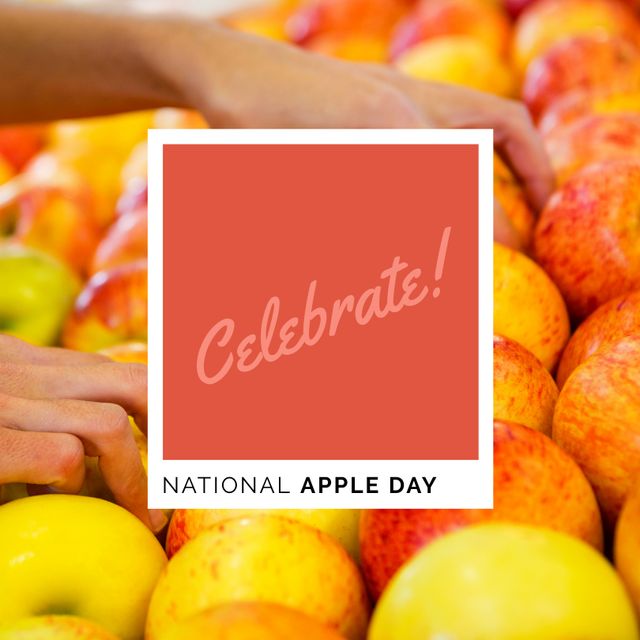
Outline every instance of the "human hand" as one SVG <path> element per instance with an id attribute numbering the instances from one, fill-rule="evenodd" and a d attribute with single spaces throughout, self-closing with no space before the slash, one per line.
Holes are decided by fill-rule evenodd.
<path id="1" fill-rule="evenodd" d="M 147 399 L 147 371 L 144 365 L 115 363 L 103 356 L 54 348 L 37 348 L 12 337 L 0 334 L 0 484 L 15 482 L 49 486 L 54 491 L 76 493 L 82 488 L 85 471 L 85 456 L 97 457 L 102 475 L 117 501 L 156 532 L 167 522 L 161 511 L 147 509 L 147 480 L 128 416 L 133 416 L 140 427 L 146 431 Z"/>

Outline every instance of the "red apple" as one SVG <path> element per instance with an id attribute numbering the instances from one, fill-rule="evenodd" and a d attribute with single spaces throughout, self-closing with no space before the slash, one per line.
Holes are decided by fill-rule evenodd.
<path id="1" fill-rule="evenodd" d="M 601 306 L 580 325 L 572 336 L 563 353 L 557 372 L 557 381 L 560 388 L 564 385 L 570 374 L 585 360 L 600 349 L 622 338 L 626 335 L 640 334 L 640 289 L 613 299 Z"/>
<path id="2" fill-rule="evenodd" d="M 64 346 L 82 351 L 96 351 L 118 343 L 129 341 L 147 341 L 147 260 L 139 260 L 97 273 L 88 282 L 76 301 L 74 308 L 65 325 L 62 338 Z"/>
<path id="3" fill-rule="evenodd" d="M 464 510 L 442 509 L 419 510 L 383 509 L 363 511 L 361 518 L 361 552 L 362 566 L 370 592 L 376 599 L 397 570 L 418 551 L 439 537 L 456 529 L 480 522 L 502 521 L 542 526 L 569 533 L 583 539 L 599 550 L 602 546 L 602 528 L 597 504 L 589 483 L 572 459 L 542 433 L 514 423 L 494 421 L 494 508 L 490 510 Z"/>
<path id="4" fill-rule="evenodd" d="M 640 478 L 638 478 L 630 491 L 625 503 L 616 527 L 614 546 L 614 560 L 617 571 L 624 582 L 628 592 L 632 599 L 638 616 L 640 617 Z"/>
<path id="5" fill-rule="evenodd" d="M 549 435 L 551 434 L 553 412 L 559 391 L 549 372 L 535 356 L 517 342 L 500 336 L 494 336 L 493 347 L 493 356 L 494 368 L 493 379 L 494 419 L 515 422 Z"/>
<path id="6" fill-rule="evenodd" d="M 637 222 L 640 203 L 640 161 L 613 160 L 588 167 L 574 176 L 551 197 L 540 217 L 534 234 L 534 250 L 539 262 L 558 286 L 573 317 L 580 320 L 612 298 L 640 287 L 640 227 Z"/>
<path id="7" fill-rule="evenodd" d="M 538 123 L 538 130 L 544 135 L 550 133 L 557 127 L 561 127 L 573 122 L 585 116 L 595 114 L 605 115 L 620 114 L 631 114 L 640 115 L 640 90 L 620 91 L 615 89 L 603 90 L 583 90 L 572 91 L 553 103 L 551 107 L 545 112 Z"/>
<path id="8" fill-rule="evenodd" d="M 514 241 L 508 243 L 514 248 L 525 251 L 530 247 L 535 221 L 535 217 L 528 203 L 522 186 L 508 167 L 497 154 L 494 154 L 494 173 L 493 180 L 495 204 L 499 206 L 511 225 L 515 236 Z M 504 239 L 495 238 L 504 244 Z"/>
<path id="9" fill-rule="evenodd" d="M 0 156 L 6 159 L 13 167 L 17 171 L 21 171 L 28 161 L 40 151 L 44 145 L 46 140 L 46 128 L 41 125 L 23 125 L 19 126 L 10 126 L 0 127 Z"/>
<path id="10" fill-rule="evenodd" d="M 539 0 L 527 8 L 521 15 L 516 24 L 513 43 L 513 60 L 518 70 L 524 73 L 530 63 L 554 44 L 562 39 L 581 34 L 608 33 L 624 37 L 637 43 L 639 35 L 638 21 L 634 12 L 628 7 L 616 0 Z"/>
<path id="11" fill-rule="evenodd" d="M 632 159 L 640 157 L 640 114 L 614 114 L 610 115 L 587 115 L 564 127 L 556 128 L 545 136 L 544 142 L 556 176 L 557 184 L 562 185 L 573 175 L 588 165 L 601 161 L 628 158 Z"/>
<path id="12" fill-rule="evenodd" d="M 634 478 L 640 471 L 640 334 L 635 334 L 603 347 L 577 367 L 565 383 L 559 395 L 553 422 L 553 438 L 580 466 L 592 485 L 601 508 L 605 525 L 612 530 Z"/>
<path id="13" fill-rule="evenodd" d="M 335 32 L 350 33 L 363 33 L 387 36 L 397 21 L 411 6 L 413 0 L 313 0 L 301 4 L 287 21 L 286 30 L 288 39 L 297 44 L 304 43 L 313 37 L 321 33 Z"/>
<path id="14" fill-rule="evenodd" d="M 19 199 L 19 209 L 14 237 L 22 244 L 36 248 L 57 257 L 81 274 L 85 273 L 99 240 L 99 228 L 95 220 L 90 200 L 86 196 L 85 192 L 57 187 L 42 187 L 31 189 Z"/>
<path id="15" fill-rule="evenodd" d="M 590 90 L 640 90 L 640 49 L 633 43 L 619 36 L 602 33 L 595 33 L 562 39 L 549 48 L 529 65 L 522 87 L 522 96 L 532 115 L 537 120 L 557 101 L 571 92 Z"/>
<path id="16" fill-rule="evenodd" d="M 110 227 L 98 246 L 92 259 L 89 273 L 95 273 L 99 271 L 147 257 L 147 209 L 144 207 L 119 216 L 115 223 Z"/>
<path id="17" fill-rule="evenodd" d="M 529 6 L 535 3 L 538 0 L 503 0 L 506 9 L 512 17 L 516 18 Z"/>
<path id="18" fill-rule="evenodd" d="M 416 44 L 424 40 L 441 36 L 456 35 L 470 36 L 477 39 L 500 56 L 506 54 L 510 36 L 510 24 L 508 18 L 498 6 L 473 0 L 443 0 L 436 2 L 427 0 L 420 3 L 409 15 L 399 22 L 393 32 L 390 45 L 390 56 L 393 60 Z"/>

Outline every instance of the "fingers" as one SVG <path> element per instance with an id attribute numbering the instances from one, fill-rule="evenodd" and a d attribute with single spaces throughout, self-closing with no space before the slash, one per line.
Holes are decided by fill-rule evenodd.
<path id="1" fill-rule="evenodd" d="M 22 363 L 14 363 L 0 362 L 0 392 L 26 398 L 74 399 L 121 405 L 135 419 L 138 426 L 146 433 L 147 403 L 147 366 L 136 363 L 116 363 L 108 361 L 100 364 L 66 366 L 54 366 L 48 365 L 34 366 Z"/>
<path id="2" fill-rule="evenodd" d="M 36 433 L 0 427 L 0 484 L 15 482 L 51 486 L 63 492 L 75 493 L 81 489 L 84 480 L 85 466 L 84 448 L 80 440 L 71 434 L 63 433 Z"/>
<path id="3" fill-rule="evenodd" d="M 39 365 L 63 365 L 68 366 L 94 364 L 109 362 L 109 358 L 99 354 L 84 352 L 80 352 L 54 347 L 37 347 L 12 336 L 0 334 L 0 361 Z"/>
<path id="4" fill-rule="evenodd" d="M 554 188 L 554 175 L 542 141 L 525 107 L 518 103 L 506 103 L 510 105 L 497 112 L 498 119 L 495 124 L 495 144 L 506 158 L 511 167 L 521 180 L 531 204 L 539 211 L 543 208 Z"/>
<path id="5" fill-rule="evenodd" d="M 50 438 L 56 436 L 75 440 L 79 446 L 79 456 L 84 468 L 84 455 L 98 457 L 100 469 L 117 502 L 142 520 L 147 526 L 151 525 L 147 504 L 147 479 L 126 410 L 118 405 L 77 400 L 66 400 L 32 399 L 3 396 L 1 415 L 4 424 L 13 427 L 3 431 L 14 431 L 12 435 L 14 440 L 20 433 L 35 438 L 46 436 Z M 77 491 L 81 485 L 82 478 L 75 475 L 66 474 L 67 480 L 63 487 Z M 32 458 L 29 464 L 34 468 L 38 466 Z M 69 479 L 80 481 L 80 485 L 71 483 Z M 53 458 L 55 454 L 51 451 L 48 456 Z M 24 454 L 28 462 L 28 449 Z M 44 446 L 38 441 L 38 447 Z"/>
<path id="6" fill-rule="evenodd" d="M 497 200 L 494 200 L 494 240 L 506 246 L 519 250 L 523 250 L 522 242 L 516 230 L 505 213 L 503 208 Z"/>

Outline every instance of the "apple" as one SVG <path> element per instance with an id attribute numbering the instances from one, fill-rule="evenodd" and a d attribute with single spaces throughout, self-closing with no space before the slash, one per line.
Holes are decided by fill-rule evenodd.
<path id="1" fill-rule="evenodd" d="M 116 636 L 91 621 L 74 616 L 64 615 L 41 615 L 26 618 L 8 625 L 0 625 L 0 640 L 118 640 Z"/>
<path id="2" fill-rule="evenodd" d="M 552 105 L 544 114 L 538 123 L 538 130 L 544 135 L 550 132 L 555 128 L 568 124 L 584 116 L 592 114 L 598 114 L 602 115 L 626 113 L 631 114 L 640 114 L 640 91 L 620 91 L 615 89 L 609 90 L 592 90 L 582 91 L 578 90 L 570 92 L 556 101 Z"/>
<path id="3" fill-rule="evenodd" d="M 547 370 L 535 356 L 515 341 L 501 336 L 494 336 L 493 345 L 493 394 L 494 418 L 518 423 L 539 431 L 550 436 L 555 405 L 558 395 L 558 387 Z"/>
<path id="4" fill-rule="evenodd" d="M 216 509 L 179 509 L 174 512 L 168 531 L 166 543 L 166 551 L 170 558 L 187 542 L 198 535 L 203 531 L 224 520 L 241 517 L 267 513 L 281 516 L 298 521 L 329 534 L 341 544 L 357 563 L 359 555 L 358 531 L 360 514 L 359 510 L 345 509 L 237 509 L 230 510 Z"/>
<path id="5" fill-rule="evenodd" d="M 184 128 L 188 129 L 195 128 L 208 128 L 208 124 L 201 114 L 192 110 L 172 108 L 163 108 L 155 111 L 153 123 L 153 128 Z"/>
<path id="6" fill-rule="evenodd" d="M 368 640 L 434 640 L 438 639 L 473 640 L 605 640 L 637 640 L 639 636 L 633 609 L 621 581 L 605 558 L 585 543 L 565 534 L 543 528 L 503 523 L 491 523 L 471 527 L 446 535 L 422 551 L 399 572 L 383 595 L 373 615 Z"/>
<path id="7" fill-rule="evenodd" d="M 97 247 L 91 261 L 90 270 L 92 274 L 97 272 L 141 259 L 146 259 L 148 242 L 147 237 L 147 223 L 148 219 L 146 206 L 129 212 L 120 216 L 107 231 Z"/>
<path id="8" fill-rule="evenodd" d="M 499 56 L 506 55 L 510 38 L 511 27 L 508 18 L 498 6 L 473 0 L 442 0 L 438 2 L 426 1 L 420 2 L 412 12 L 398 23 L 393 32 L 389 47 L 391 60 L 395 59 L 407 50 L 420 42 L 433 38 L 456 35 L 469 36 L 476 39 Z"/>
<path id="9" fill-rule="evenodd" d="M 69 348 L 86 351 L 94 351 L 127 341 L 147 341 L 147 260 L 139 260 L 99 272 L 90 279 L 78 297 L 74 307 L 65 324 L 62 337 L 63 345 Z"/>
<path id="10" fill-rule="evenodd" d="M 286 38 L 297 44 L 302 44 L 321 33 L 353 33 L 376 35 L 384 37 L 389 35 L 397 20 L 405 14 L 412 4 L 412 0 L 312 0 L 301 4 L 286 21 Z"/>
<path id="11" fill-rule="evenodd" d="M 63 323 L 80 288 L 79 281 L 72 271 L 53 257 L 33 249 L 10 243 L 0 244 L 0 331 L 38 345 L 50 345 L 56 343 Z"/>
<path id="12" fill-rule="evenodd" d="M 16 622 L 25 617 L 63 612 L 92 620 L 123 640 L 134 640 L 142 636 L 147 608 L 152 591 L 166 562 L 166 556 L 153 534 L 135 517 L 119 506 L 94 498 L 64 495 L 41 495 L 14 501 L 0 506 L 0 625 Z"/>
<path id="13" fill-rule="evenodd" d="M 566 381 L 559 395 L 553 422 L 553 438 L 580 466 L 593 487 L 601 508 L 606 529 L 612 530 L 634 478 L 640 471 L 640 334 L 628 336 L 601 348 L 577 367 Z"/>
<path id="14" fill-rule="evenodd" d="M 637 223 L 640 200 L 640 162 L 632 160 L 611 160 L 588 166 L 570 179 L 550 198 L 540 216 L 534 234 L 534 252 L 540 265 L 546 270 L 558 287 L 572 316 L 580 320 L 612 298 L 640 287 L 640 227 Z"/>
<path id="15" fill-rule="evenodd" d="M 593 33 L 563 39 L 552 45 L 529 65 L 522 85 L 522 97 L 533 117 L 537 120 L 558 101 L 572 92 L 581 91 L 631 91 L 640 89 L 640 47 L 620 36 L 603 33 Z"/>
<path id="16" fill-rule="evenodd" d="M 14 170 L 11 164 L 7 160 L 0 156 L 0 185 L 7 183 L 14 175 Z"/>
<path id="17" fill-rule="evenodd" d="M 634 484 L 628 495 L 616 526 L 613 555 L 616 569 L 624 582 L 633 601 L 637 614 L 640 619 L 640 478 Z"/>
<path id="18" fill-rule="evenodd" d="M 481 522 L 502 521 L 544 526 L 571 534 L 584 540 L 597 549 L 602 549 L 602 527 L 597 503 L 589 483 L 573 460 L 545 435 L 527 427 L 513 423 L 494 421 L 494 508 L 490 510 L 464 509 L 380 509 L 363 511 L 361 519 L 361 544 L 362 566 L 370 592 L 374 598 L 378 598 L 398 569 L 421 549 L 451 531 Z"/>
<path id="19" fill-rule="evenodd" d="M 299 522 L 272 515 L 258 515 L 228 520 L 215 525 L 188 542 L 170 561 L 153 594 L 147 619 L 145 640 L 156 640 L 169 632 L 173 625 L 213 606 L 233 601 L 264 601 L 288 606 L 308 615 L 342 634 L 348 640 L 361 640 L 365 639 L 369 610 L 369 605 L 365 587 L 357 567 L 342 546 L 329 535 Z"/>
<path id="20" fill-rule="evenodd" d="M 563 353 L 557 372 L 557 385 L 562 388 L 571 373 L 590 356 L 603 347 L 617 341 L 627 335 L 640 334 L 640 289 L 613 299 L 601 306 L 580 325 L 572 336 Z"/>
<path id="21" fill-rule="evenodd" d="M 142 342 L 126 342 L 116 344 L 101 350 L 100 353 L 118 362 L 133 363 L 147 364 L 148 360 L 148 353 L 147 344 Z"/>
<path id="22" fill-rule="evenodd" d="M 290 12 L 272 3 L 266 6 L 251 7 L 247 9 L 241 10 L 225 16 L 221 21 L 228 27 L 247 33 L 280 41 L 287 41 L 286 21 Z"/>
<path id="23" fill-rule="evenodd" d="M 21 171 L 28 161 L 40 151 L 44 145 L 46 140 L 46 127 L 39 125 L 0 126 L 0 156 L 11 164 L 15 171 Z"/>
<path id="24" fill-rule="evenodd" d="M 89 203 L 82 192 L 76 192 L 56 187 L 29 189 L 19 200 L 19 208 L 14 238 L 22 244 L 39 249 L 56 257 L 71 267 L 81 275 L 85 273 L 99 240 L 99 230 Z"/>
<path id="25" fill-rule="evenodd" d="M 512 50 L 512 56 L 518 70 L 523 73 L 532 61 L 559 40 L 575 35 L 597 33 L 609 33 L 624 37 L 633 42 L 637 42 L 639 33 L 638 22 L 633 10 L 616 0 L 541 0 L 529 6 L 520 16 L 515 27 Z"/>
<path id="26" fill-rule="evenodd" d="M 387 40 L 375 35 L 361 34 L 335 34 L 329 33 L 316 36 L 304 44 L 306 50 L 340 59 L 361 62 L 371 62 L 382 63 L 387 61 Z"/>
<path id="27" fill-rule="evenodd" d="M 513 18 L 517 18 L 528 6 L 536 2 L 538 0 L 503 0 L 505 8 L 508 12 Z"/>
<path id="28" fill-rule="evenodd" d="M 515 85 L 511 71 L 497 55 L 480 42 L 468 36 L 446 36 L 419 43 L 406 51 L 395 60 L 395 66 L 402 72 L 410 76 L 423 80 L 457 84 L 508 97 L 513 94 Z"/>
<path id="29" fill-rule="evenodd" d="M 629 158 L 638 158 L 640 154 L 640 114 L 614 114 L 610 115 L 587 115 L 564 127 L 555 128 L 544 137 L 545 146 L 556 176 L 557 184 L 562 185 L 572 176 L 588 165 L 601 161 Z"/>
<path id="30" fill-rule="evenodd" d="M 553 370 L 569 337 L 570 330 L 568 314 L 562 297 L 556 286 L 541 267 L 522 253 L 495 243 L 494 248 L 494 333 L 511 339 L 519 343 L 533 354 L 549 371 Z"/>
<path id="31" fill-rule="evenodd" d="M 162 640 L 194 640 L 198 639 L 217 640 L 231 639 L 236 640 L 280 640 L 297 638 L 307 640 L 345 640 L 337 632 L 323 625 L 306 615 L 284 606 L 265 602 L 236 602 L 222 605 L 204 611 L 174 625 L 168 633 L 162 636 Z"/>
<path id="32" fill-rule="evenodd" d="M 535 217 L 528 203 L 521 185 L 511 171 L 498 154 L 494 154 L 494 172 L 493 176 L 494 196 L 496 202 L 512 226 L 517 240 L 517 248 L 525 250 L 530 246 L 535 222 Z"/>

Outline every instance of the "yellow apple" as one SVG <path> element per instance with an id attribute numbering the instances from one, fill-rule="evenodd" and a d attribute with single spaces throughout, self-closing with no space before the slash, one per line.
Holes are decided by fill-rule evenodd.
<path id="1" fill-rule="evenodd" d="M 503 96 L 513 95 L 515 84 L 511 71 L 496 53 L 470 36 L 443 36 L 417 44 L 409 49 L 396 60 L 395 64 L 400 71 L 410 76 L 423 80 L 434 81 L 461 85 Z"/>
<path id="2" fill-rule="evenodd" d="M 496 243 L 494 247 L 494 333 L 507 337 L 519 343 L 536 356 L 548 370 L 553 370 L 569 337 L 570 331 L 568 313 L 562 297 L 556 286 L 543 269 L 525 255 Z"/>
<path id="3" fill-rule="evenodd" d="M 116 636 L 92 622 L 75 616 L 59 615 L 46 615 L 26 618 L 8 625 L 0 626 L 0 640 L 118 640 Z"/>
<path id="4" fill-rule="evenodd" d="M 94 621 L 123 640 L 136 640 L 142 636 L 148 603 L 153 589 L 166 563 L 166 556 L 153 534 L 135 517 L 117 505 L 96 498 L 62 495 L 42 495 L 14 501 L 0 506 L 0 624 L 8 624 L 29 616 L 41 614 L 71 614 Z"/>
<path id="5" fill-rule="evenodd" d="M 369 612 L 368 598 L 362 578 L 356 565 L 339 543 L 327 534 L 299 522 L 273 515 L 257 515 L 251 517 L 226 520 L 203 532 L 184 546 L 170 561 L 153 594 L 147 618 L 146 640 L 157 640 L 176 623 L 213 606 L 234 601 L 262 601 L 285 605 L 302 612 L 344 635 L 347 640 L 364 640 Z"/>
<path id="6" fill-rule="evenodd" d="M 231 510 L 213 509 L 179 509 L 174 512 L 167 535 L 166 548 L 169 557 L 173 556 L 186 542 L 195 537 L 201 532 L 224 520 L 240 517 L 262 514 L 278 515 L 301 522 L 327 533 L 340 542 L 354 560 L 358 561 L 359 553 L 358 531 L 360 511 L 347 509 L 235 509 Z"/>
<path id="7" fill-rule="evenodd" d="M 304 640 L 345 640 L 337 632 L 319 623 L 308 616 L 287 607 L 270 603 L 258 602 L 238 602 L 223 605 L 204 611 L 173 626 L 168 633 L 162 635 L 160 640 L 198 640 L 202 639 L 213 640 L 289 640 L 294 638 Z"/>
<path id="8" fill-rule="evenodd" d="M 565 534 L 541 528 L 493 523 L 473 526 L 444 536 L 422 551 L 399 572 L 383 594 L 372 619 L 368 640 L 618 640 L 638 640 L 638 630 L 632 606 L 622 583 L 609 563 L 589 545 Z"/>

